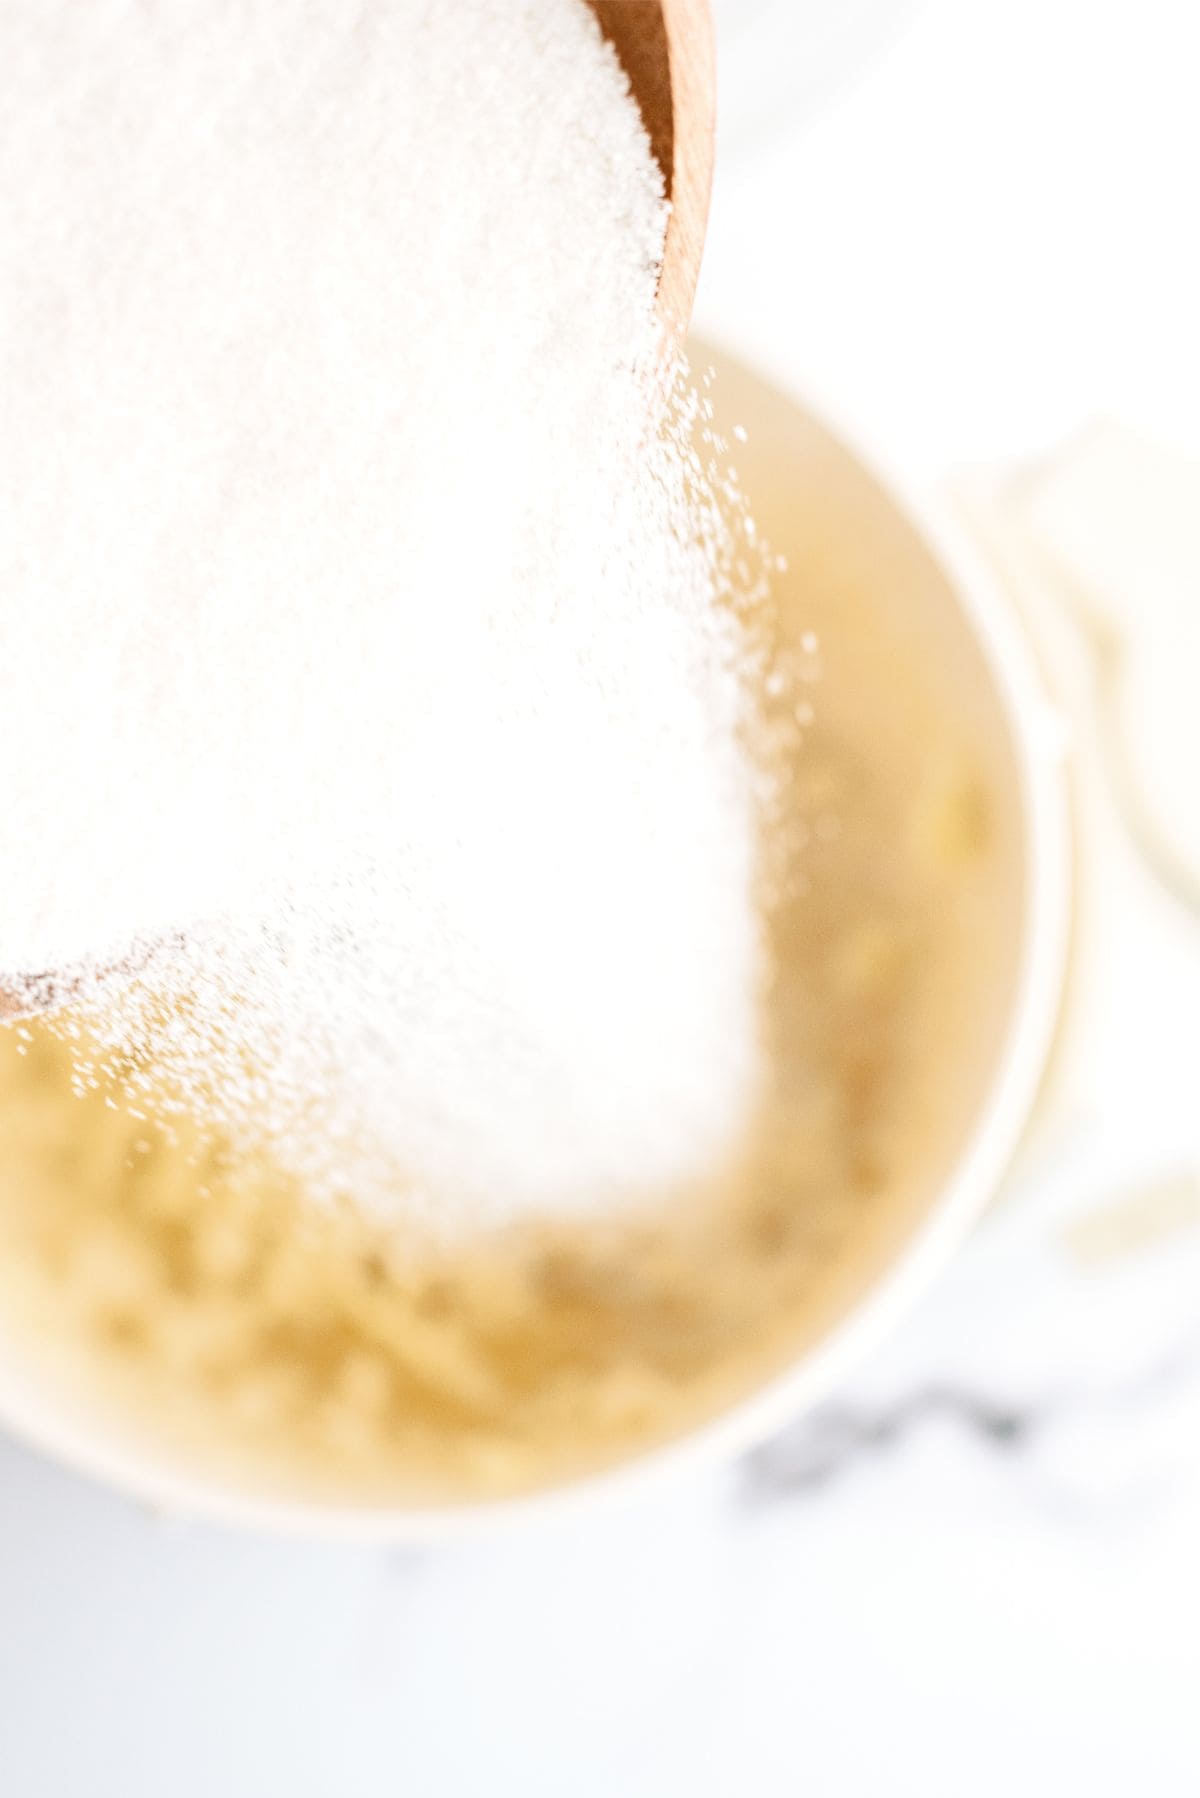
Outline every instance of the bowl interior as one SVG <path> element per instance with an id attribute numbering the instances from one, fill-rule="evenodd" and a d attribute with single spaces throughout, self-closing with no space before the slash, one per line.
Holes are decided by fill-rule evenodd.
<path id="1" fill-rule="evenodd" d="M 965 572 L 834 434 L 769 383 L 722 359 L 713 393 L 721 428 L 745 427 L 734 446 L 739 478 L 773 552 L 787 560 L 776 579 L 782 633 L 812 649 L 798 764 L 817 784 L 805 797 L 805 831 L 813 838 L 814 880 L 779 926 L 785 953 L 792 932 L 809 963 L 847 964 L 846 981 L 867 981 L 860 1010 L 840 1001 L 838 1103 L 853 1108 L 854 1093 L 869 1089 L 875 1044 L 870 980 L 886 979 L 893 947 L 872 935 L 876 915 L 903 916 L 904 883 L 930 858 L 947 864 L 906 924 L 904 1035 L 889 1051 L 906 1070 L 890 1098 L 859 1125 L 854 1204 L 846 1196 L 826 1234 L 820 1279 L 759 1353 L 675 1408 L 669 1426 L 548 1472 L 535 1486 L 593 1490 L 599 1481 L 749 1441 L 822 1390 L 913 1296 L 993 1190 L 1035 1089 L 1056 1006 L 1065 898 L 1065 833 L 1058 771 L 1040 738 L 1037 691 L 1001 602 L 975 570 Z M 194 1454 L 186 1428 L 163 1431 L 84 1390 L 45 1332 L 36 1346 L 8 1321 L 0 1282 L 0 1417 L 62 1459 L 162 1504 L 276 1526 L 410 1534 L 442 1529 L 531 1499 L 499 1492 L 452 1503 L 374 1491 L 355 1500 L 302 1478 L 269 1480 Z M 824 811 L 819 778 L 824 759 L 841 784 Z M 887 863 L 871 856 L 872 830 L 895 843 Z M 821 884 L 822 854 L 843 885 Z M 868 887 L 875 907 L 847 920 Z M 868 1166 L 871 1153 L 889 1170 L 886 1179 Z"/>

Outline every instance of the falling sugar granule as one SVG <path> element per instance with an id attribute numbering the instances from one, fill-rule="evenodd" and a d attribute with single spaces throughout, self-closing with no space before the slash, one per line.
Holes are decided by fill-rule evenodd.
<path id="1" fill-rule="evenodd" d="M 0 821 L 0 985 L 53 968 L 84 976 L 81 1082 L 116 1073 L 135 1107 L 144 1091 L 199 1116 L 247 1154 L 268 1153 L 314 1190 L 444 1222 L 591 1210 L 683 1185 L 735 1153 L 755 1102 L 760 1056 L 759 823 L 767 777 L 751 695 L 760 672 L 752 537 L 703 443 L 681 376 L 665 368 L 653 298 L 666 216 L 659 175 L 626 81 L 583 0 L 394 0 L 348 6 L 337 0 L 18 0 L 0 10 L 0 383 L 0 552 L 5 610 L 0 747 L 9 776 Z"/>

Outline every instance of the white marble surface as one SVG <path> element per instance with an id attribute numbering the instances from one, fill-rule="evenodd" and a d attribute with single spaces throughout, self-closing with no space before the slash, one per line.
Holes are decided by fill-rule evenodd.
<path id="1" fill-rule="evenodd" d="M 677 1478 L 645 1496 L 466 1544 L 414 1552 L 270 1541 L 160 1523 L 0 1439 L 0 1793 L 5 1798 L 477 1798 L 691 1798 L 1049 1793 L 1191 1795 L 1200 1789 L 1195 1640 L 1200 1599 L 1200 923 L 1135 846 L 1108 777 L 1092 647 L 1033 582 L 1009 506 L 1001 534 L 1012 572 L 1053 638 L 1061 695 L 1081 755 L 1085 880 L 1073 1021 L 1050 1096 L 1003 1200 L 917 1315 L 824 1410 L 728 1471 Z M 1199 277 L 1183 248 L 1200 148 L 1190 2 L 1086 5 L 1060 0 L 809 1 L 720 0 L 731 60 L 773 43 L 771 102 L 758 119 L 743 60 L 702 303 L 703 322 L 845 415 L 919 480 L 1035 454 L 1101 409 L 1200 439 Z M 990 480 L 970 486 L 976 517 L 994 537 L 1006 495 Z"/>

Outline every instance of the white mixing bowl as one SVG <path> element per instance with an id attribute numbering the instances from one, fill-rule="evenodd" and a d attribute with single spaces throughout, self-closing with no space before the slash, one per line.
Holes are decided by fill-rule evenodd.
<path id="1" fill-rule="evenodd" d="M 789 411 L 787 461 L 794 447 L 798 480 L 818 469 L 837 482 L 855 520 L 856 552 L 876 536 L 893 555 L 922 559 L 968 628 L 986 665 L 1009 735 L 1023 827 L 1024 871 L 1019 966 L 988 1090 L 952 1172 L 928 1203 L 921 1222 L 838 1324 L 782 1374 L 711 1422 L 611 1471 L 569 1485 L 510 1500 L 420 1510 L 260 1497 L 178 1465 L 114 1429 L 78 1401 L 69 1403 L 21 1355 L 0 1353 L 0 1418 L 12 1431 L 62 1461 L 164 1509 L 273 1529 L 395 1538 L 429 1537 L 584 1502 L 687 1465 L 743 1451 L 813 1404 L 882 1338 L 936 1275 L 995 1192 L 1022 1133 L 1046 1062 L 1060 1003 L 1068 936 L 1070 846 L 1063 732 L 1011 605 L 989 573 L 945 524 L 877 475 L 867 460 L 799 405 Z M 753 381 L 733 370 L 735 385 Z"/>

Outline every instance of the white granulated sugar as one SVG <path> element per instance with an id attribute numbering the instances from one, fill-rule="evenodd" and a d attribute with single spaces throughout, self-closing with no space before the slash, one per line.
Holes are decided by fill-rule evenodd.
<path id="1" fill-rule="evenodd" d="M 579 1211 L 689 1180 L 737 1148 L 760 1071 L 756 797 L 746 615 L 722 596 L 749 537 L 719 518 L 679 402 L 656 423 L 654 288 L 666 217 L 659 177 L 623 74 L 580 0 L 9 0 L 0 11 L 0 585 L 3 596 L 0 986 L 49 969 L 112 969 L 92 997 L 88 1027 L 133 1094 L 159 1080 L 246 1150 L 268 1149 L 322 1192 L 451 1219 Z"/>

